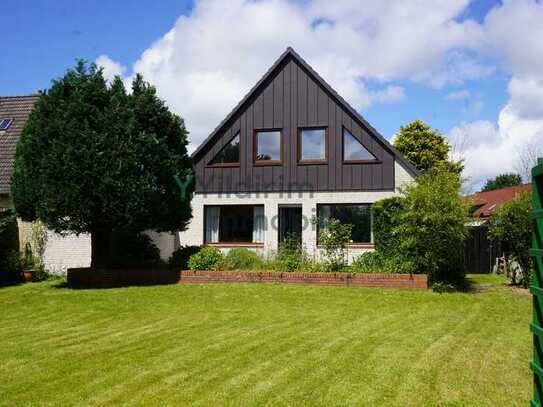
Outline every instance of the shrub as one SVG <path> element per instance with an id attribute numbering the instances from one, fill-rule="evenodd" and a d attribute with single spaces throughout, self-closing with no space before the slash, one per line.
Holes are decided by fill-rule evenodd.
<path id="1" fill-rule="evenodd" d="M 196 253 L 200 250 L 200 246 L 184 246 L 175 250 L 172 254 L 168 261 L 169 268 L 176 269 L 187 270 L 188 266 L 189 257 Z"/>
<path id="2" fill-rule="evenodd" d="M 0 212 L 0 284 L 13 282 L 17 282 L 21 280 L 21 270 L 18 251 L 19 251 L 19 243 L 18 228 L 16 218 L 9 210 L 4 212 Z"/>
<path id="3" fill-rule="evenodd" d="M 225 267 L 230 270 L 253 270 L 260 269 L 263 264 L 263 260 L 257 253 L 246 248 L 234 248 L 228 252 L 225 258 L 224 263 Z"/>
<path id="4" fill-rule="evenodd" d="M 442 282 L 434 282 L 431 287 L 434 292 L 441 293 L 445 293 L 452 292 L 456 291 L 457 288 L 453 285 L 448 283 Z"/>
<path id="5" fill-rule="evenodd" d="M 112 238 L 112 264 L 118 267 L 140 267 L 155 266 L 160 264 L 160 251 L 147 234 L 128 231 L 114 231 Z"/>
<path id="6" fill-rule="evenodd" d="M 373 237 L 376 250 L 382 254 L 391 255 L 397 254 L 400 243 L 401 236 L 398 235 L 397 228 L 401 220 L 401 215 L 405 207 L 405 198 L 401 197 L 392 197 L 375 202 L 371 207 L 372 219 Z"/>
<path id="7" fill-rule="evenodd" d="M 190 270 L 218 270 L 222 265 L 224 257 L 219 249 L 212 247 L 204 247 L 199 251 L 189 257 L 188 266 Z"/>
<path id="8" fill-rule="evenodd" d="M 463 252 L 466 234 L 467 208 L 459 194 L 461 182 L 458 176 L 446 170 L 434 169 L 418 178 L 416 182 L 410 185 L 404 190 L 405 197 L 405 208 L 402 212 L 399 224 L 396 231 L 400 237 L 400 254 L 404 260 L 405 271 L 428 274 L 429 283 L 442 282 L 455 284 L 462 283 L 464 276 Z"/>
<path id="9" fill-rule="evenodd" d="M 501 242 L 507 256 L 517 261 L 520 265 L 522 269 L 522 275 L 521 284 L 526 287 L 530 284 L 532 262 L 529 254 L 532 238 L 532 223 L 531 214 L 532 210 L 531 193 L 527 192 L 520 195 L 511 201 L 504 204 L 492 215 L 490 224 L 489 235 L 490 239 L 497 242 Z"/>
<path id="10" fill-rule="evenodd" d="M 400 255 L 387 255 L 377 251 L 372 252 L 367 252 L 362 254 L 354 259 L 351 265 L 351 272 L 370 273 L 409 273 L 409 271 L 406 267 L 406 262 Z"/>
<path id="11" fill-rule="evenodd" d="M 280 242 L 275 264 L 278 269 L 277 271 L 286 272 L 295 272 L 300 271 L 304 265 L 309 260 L 303 246 L 295 236 L 288 236 L 281 242 Z"/>
<path id="12" fill-rule="evenodd" d="M 347 265 L 347 245 L 350 241 L 353 227 L 351 224 L 344 224 L 334 218 L 330 218 L 323 221 L 319 233 L 319 244 L 324 248 L 324 257 L 330 272 L 340 271 Z"/>

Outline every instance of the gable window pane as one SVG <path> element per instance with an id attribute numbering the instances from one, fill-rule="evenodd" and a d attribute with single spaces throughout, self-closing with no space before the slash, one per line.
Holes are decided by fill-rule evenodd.
<path id="1" fill-rule="evenodd" d="M 301 129 L 300 140 L 301 147 L 300 160 L 326 160 L 326 133 L 324 128 L 319 129 Z"/>
<path id="2" fill-rule="evenodd" d="M 238 132 L 235 136 L 227 145 L 223 147 L 210 163 L 210 164 L 214 165 L 227 164 L 232 164 L 239 163 L 240 159 L 240 137 Z"/>
<path id="3" fill-rule="evenodd" d="M 354 137 L 350 132 L 345 129 L 343 131 L 343 149 L 344 147 L 343 156 L 345 161 L 361 161 L 376 160 L 375 156 L 368 151 L 359 140 Z"/>
<path id="4" fill-rule="evenodd" d="M 323 205 L 318 205 L 317 211 L 317 215 L 319 219 L 319 233 L 322 228 L 322 224 L 325 219 L 332 218 L 339 220 L 342 224 L 349 224 L 353 225 L 351 237 L 352 243 L 371 243 L 371 219 L 370 204 L 325 204 Z"/>
<path id="5" fill-rule="evenodd" d="M 280 131 L 256 131 L 256 161 L 281 161 Z"/>

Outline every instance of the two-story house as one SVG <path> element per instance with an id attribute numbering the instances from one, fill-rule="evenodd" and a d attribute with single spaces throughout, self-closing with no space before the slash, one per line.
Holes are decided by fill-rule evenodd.
<path id="1" fill-rule="evenodd" d="M 280 242 L 287 237 L 294 237 L 302 242 L 309 254 L 319 255 L 318 227 L 312 219 L 332 217 L 354 225 L 350 250 L 351 257 L 363 251 L 373 249 L 370 207 L 375 201 L 398 194 L 398 187 L 414 180 L 419 173 L 405 158 L 335 91 L 292 49 L 288 48 L 246 96 L 193 153 L 196 176 L 195 193 L 193 199 L 193 218 L 187 230 L 179 234 L 181 245 L 207 245 L 221 248 L 246 247 L 267 253 L 276 251 Z"/>

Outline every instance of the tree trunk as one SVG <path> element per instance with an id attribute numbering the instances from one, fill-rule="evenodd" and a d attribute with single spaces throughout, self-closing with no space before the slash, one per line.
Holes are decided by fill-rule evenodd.
<path id="1" fill-rule="evenodd" d="M 91 268 L 107 268 L 112 266 L 111 239 L 112 235 L 112 231 L 109 229 L 96 229 L 91 234 Z"/>

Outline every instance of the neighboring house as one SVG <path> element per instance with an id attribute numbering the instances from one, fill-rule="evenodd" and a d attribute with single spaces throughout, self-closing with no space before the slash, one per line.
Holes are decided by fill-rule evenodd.
<path id="1" fill-rule="evenodd" d="M 400 186 L 413 181 L 420 173 L 354 109 L 340 96 L 293 50 L 289 47 L 255 86 L 197 149 L 193 154 L 196 173 L 195 193 L 192 201 L 193 218 L 187 230 L 179 234 L 180 245 L 207 245 L 225 249 L 236 247 L 247 247 L 266 253 L 277 251 L 279 243 L 287 237 L 299 239 L 310 255 L 319 256 L 317 227 L 311 222 L 314 217 L 322 219 L 332 217 L 354 225 L 350 250 L 350 258 L 364 251 L 373 249 L 370 207 L 375 201 L 396 195 Z"/>
<path id="2" fill-rule="evenodd" d="M 28 117 L 38 97 L 37 95 L 28 96 L 0 97 L 0 211 L 10 207 L 10 183 L 17 142 Z"/>
<path id="3" fill-rule="evenodd" d="M 471 207 L 470 216 L 474 219 L 468 223 L 470 233 L 466 241 L 465 250 L 465 261 L 467 272 L 478 273 L 490 273 L 497 259 L 502 254 L 500 246 L 488 240 L 489 219 L 496 210 L 503 204 L 512 200 L 522 193 L 531 191 L 531 183 L 517 186 L 476 193 L 465 198 Z"/>

